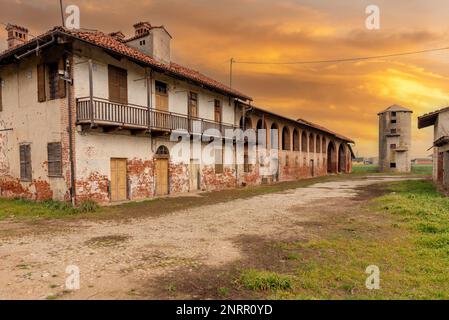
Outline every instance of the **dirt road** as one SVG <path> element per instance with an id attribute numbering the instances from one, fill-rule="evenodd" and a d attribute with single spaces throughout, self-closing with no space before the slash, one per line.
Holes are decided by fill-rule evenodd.
<path id="1" fill-rule="evenodd" d="M 164 297 L 163 293 L 175 289 L 159 280 L 164 277 L 175 277 L 180 269 L 184 270 L 183 277 L 188 277 L 190 272 L 194 275 L 200 267 L 216 268 L 241 259 L 244 248 L 238 239 L 252 236 L 280 240 L 299 236 L 306 231 L 303 222 L 310 218 L 314 206 L 329 201 L 329 209 L 357 196 L 364 186 L 402 179 L 401 177 L 369 177 L 364 179 L 318 183 L 308 187 L 212 205 L 193 208 L 158 217 L 144 218 L 123 223 L 111 221 L 103 222 L 56 222 L 64 224 L 65 231 L 33 234 L 32 229 L 24 235 L 0 239 L 0 299 L 148 299 Z M 80 271 L 80 290 L 66 291 L 67 266 L 77 266 Z M 0 222 L 0 230 L 20 226 L 19 222 Z M 300 214 L 292 208 L 302 207 Z M 43 228 L 40 224 L 35 228 Z"/>

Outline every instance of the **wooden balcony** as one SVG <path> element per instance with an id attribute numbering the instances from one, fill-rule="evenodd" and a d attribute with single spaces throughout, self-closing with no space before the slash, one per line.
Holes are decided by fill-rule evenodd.
<path id="1" fill-rule="evenodd" d="M 157 131 L 169 132 L 176 131 L 185 131 L 191 134 L 203 135 L 206 130 L 216 129 L 225 137 L 225 131 L 231 129 L 237 129 L 238 127 L 231 124 L 221 123 L 201 118 L 189 117 L 185 115 L 170 112 L 166 112 L 141 106 L 130 104 L 121 104 L 98 98 L 78 98 L 76 102 L 76 114 L 77 124 L 88 124 L 94 127 L 114 127 L 123 129 Z"/>

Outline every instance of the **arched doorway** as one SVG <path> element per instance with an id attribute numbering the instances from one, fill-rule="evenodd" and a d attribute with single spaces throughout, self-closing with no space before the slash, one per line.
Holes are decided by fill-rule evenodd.
<path id="1" fill-rule="evenodd" d="M 249 130 L 247 129 L 252 129 L 252 122 L 251 118 L 247 117 L 241 117 L 240 122 L 240 128 L 244 131 Z"/>
<path id="2" fill-rule="evenodd" d="M 155 192 L 156 196 L 163 196 L 169 194 L 169 160 L 170 156 L 169 151 L 167 147 L 162 145 L 157 150 L 155 157 L 155 172 L 156 188 Z"/>
<path id="3" fill-rule="evenodd" d="M 282 150 L 286 151 L 290 151 L 291 150 L 290 135 L 290 131 L 287 126 L 283 128 L 282 139 Z"/>
<path id="4" fill-rule="evenodd" d="M 299 132 L 297 128 L 295 128 L 293 132 L 293 151 L 300 151 L 300 145 L 299 136 Z"/>
<path id="5" fill-rule="evenodd" d="M 338 157 L 338 171 L 339 173 L 343 173 L 346 172 L 346 150 L 344 145 L 342 143 L 339 148 Z"/>
<path id="6" fill-rule="evenodd" d="M 327 149 L 327 171 L 329 174 L 334 173 L 336 173 L 337 170 L 336 165 L 336 150 L 335 146 L 333 142 L 330 142 Z"/>

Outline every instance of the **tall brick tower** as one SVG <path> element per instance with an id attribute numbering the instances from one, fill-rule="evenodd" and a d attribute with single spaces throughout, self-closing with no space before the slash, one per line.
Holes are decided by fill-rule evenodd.
<path id="1" fill-rule="evenodd" d="M 379 118 L 379 160 L 380 170 L 383 172 L 396 172 L 407 173 L 411 172 L 411 161 L 410 157 L 411 139 L 411 116 L 413 111 L 398 105 L 393 105 L 378 114 Z"/>

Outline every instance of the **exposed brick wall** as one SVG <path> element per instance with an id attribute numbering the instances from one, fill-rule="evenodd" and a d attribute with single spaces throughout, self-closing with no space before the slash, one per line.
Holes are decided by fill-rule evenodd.
<path id="1" fill-rule="evenodd" d="M 203 190 L 211 191 L 216 190 L 220 190 L 228 188 L 235 188 L 237 185 L 237 179 L 235 169 L 228 167 L 224 167 L 223 173 L 219 174 L 215 173 L 215 166 L 204 166 L 201 171 L 201 185 Z"/>
<path id="2" fill-rule="evenodd" d="M 141 199 L 150 198 L 154 195 L 154 169 L 155 165 L 153 160 L 147 160 L 133 159 L 127 161 L 127 167 L 129 187 L 129 198 L 133 200 L 137 200 Z"/>
<path id="3" fill-rule="evenodd" d="M 105 203 L 109 202 L 109 183 L 108 176 L 102 175 L 97 172 L 92 172 L 87 178 L 81 179 L 77 179 L 75 184 L 76 186 L 77 199 L 77 203 L 87 200 L 91 200 L 95 201 L 99 203 Z"/>
<path id="4" fill-rule="evenodd" d="M 182 163 L 180 164 L 176 164 L 170 161 L 169 168 L 169 178 L 170 194 L 185 193 L 189 192 L 190 185 L 189 174 L 189 169 L 188 165 Z"/>

